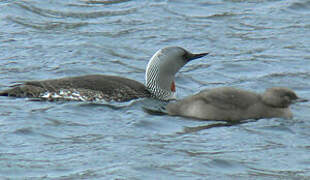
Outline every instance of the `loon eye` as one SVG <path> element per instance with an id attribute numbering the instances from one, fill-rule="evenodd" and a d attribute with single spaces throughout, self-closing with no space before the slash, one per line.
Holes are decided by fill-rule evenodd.
<path id="1" fill-rule="evenodd" d="M 189 54 L 185 53 L 180 57 L 184 60 L 187 60 L 188 59 L 188 55 Z"/>

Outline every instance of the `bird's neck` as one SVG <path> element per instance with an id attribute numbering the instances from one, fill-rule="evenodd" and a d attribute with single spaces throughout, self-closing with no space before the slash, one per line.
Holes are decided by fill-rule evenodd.
<path id="1" fill-rule="evenodd" d="M 175 92 L 165 88 L 161 88 L 160 83 L 157 81 L 148 81 L 150 82 L 146 82 L 146 86 L 148 90 L 152 95 L 154 98 L 162 100 L 167 100 L 176 99 L 176 97 Z"/>
<path id="2" fill-rule="evenodd" d="M 166 74 L 160 71 L 160 64 L 157 56 L 153 56 L 149 63 L 148 64 L 146 70 L 145 79 L 145 83 L 147 88 L 154 98 L 162 100 L 166 100 L 175 99 L 175 86 L 173 87 L 171 86 L 174 79 L 174 75 L 170 74 L 171 72 L 168 74 Z"/>

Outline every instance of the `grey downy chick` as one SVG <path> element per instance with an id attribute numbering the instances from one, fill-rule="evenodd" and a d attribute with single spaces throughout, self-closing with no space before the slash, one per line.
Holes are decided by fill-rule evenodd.
<path id="1" fill-rule="evenodd" d="M 263 94 L 259 94 L 252 92 L 229 87 L 219 87 L 221 88 L 207 89 L 202 91 L 197 94 L 190 96 L 178 101 L 169 103 L 166 107 L 166 113 L 172 116 L 179 116 L 190 117 L 205 120 L 239 121 L 249 119 L 271 118 L 275 117 L 292 118 L 293 115 L 289 107 L 292 104 L 296 102 L 303 102 L 308 101 L 298 97 L 295 92 L 287 88 L 279 87 L 273 87 L 266 90 Z"/>

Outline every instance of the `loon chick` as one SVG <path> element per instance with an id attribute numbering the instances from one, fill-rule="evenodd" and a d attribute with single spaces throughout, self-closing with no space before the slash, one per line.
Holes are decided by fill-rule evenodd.
<path id="1" fill-rule="evenodd" d="M 197 94 L 190 96 L 178 101 L 169 103 L 166 107 L 166 113 L 173 116 L 179 116 L 190 117 L 205 120 L 212 120 L 235 121 L 250 119 L 271 118 L 275 117 L 292 118 L 292 113 L 289 107 L 293 102 L 304 102 L 308 100 L 298 98 L 295 92 L 287 88 L 279 87 L 273 87 L 268 89 L 262 94 L 258 94 L 256 93 L 229 87 L 221 87 L 219 88 L 203 90 Z"/>
<path id="2" fill-rule="evenodd" d="M 175 75 L 184 65 L 190 61 L 207 55 L 209 53 L 193 54 L 180 47 L 167 47 L 157 51 L 152 57 L 147 65 L 145 77 L 146 82 L 146 86 L 139 82 L 122 77 L 105 75 L 89 75 L 56 79 L 37 81 L 30 81 L 17 85 L 13 86 L 13 88 L 0 92 L 0 96 L 27 97 L 34 98 L 38 98 L 50 100 L 62 99 L 67 100 L 81 100 L 90 101 L 99 100 L 123 102 L 138 98 L 151 97 L 163 100 L 175 99 L 175 82 L 174 84 Z"/>

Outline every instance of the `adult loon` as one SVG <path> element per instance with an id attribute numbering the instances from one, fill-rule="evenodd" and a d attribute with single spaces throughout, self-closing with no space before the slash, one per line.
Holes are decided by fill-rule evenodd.
<path id="1" fill-rule="evenodd" d="M 178 101 L 169 103 L 166 107 L 166 113 L 173 116 L 179 116 L 190 117 L 205 120 L 212 120 L 235 121 L 250 119 L 271 118 L 275 117 L 292 118 L 292 113 L 289 107 L 293 102 L 304 102 L 308 100 L 299 98 L 294 91 L 283 87 L 273 87 L 268 89 L 262 94 L 255 93 L 230 87 L 219 87 L 221 88 L 207 89 L 202 91 L 197 94 L 190 96 Z"/>
<path id="2" fill-rule="evenodd" d="M 56 79 L 37 81 L 30 81 L 14 86 L 10 89 L 0 92 L 0 96 L 26 97 L 33 98 L 38 98 L 46 100 L 56 100 L 60 99 L 67 100 L 73 100 L 92 101 L 99 100 L 123 102 L 138 98 L 151 97 L 161 100 L 166 100 L 175 99 L 175 75 L 184 65 L 190 61 L 207 55 L 208 53 L 193 54 L 186 50 L 180 47 L 167 47 L 157 51 L 152 57 L 148 63 L 145 76 L 146 86 L 139 82 L 127 78 L 107 75 L 89 75 Z"/>

